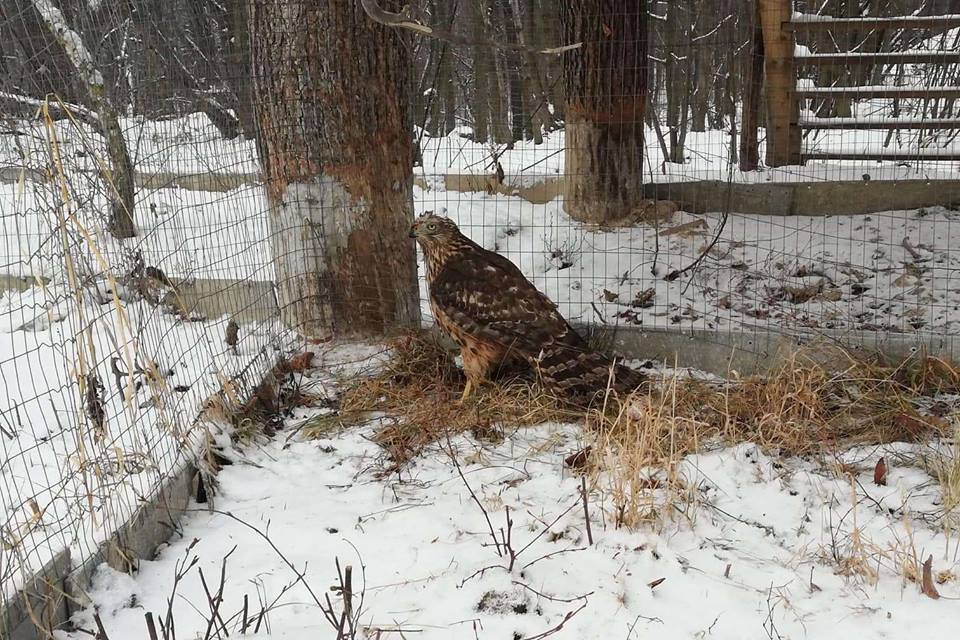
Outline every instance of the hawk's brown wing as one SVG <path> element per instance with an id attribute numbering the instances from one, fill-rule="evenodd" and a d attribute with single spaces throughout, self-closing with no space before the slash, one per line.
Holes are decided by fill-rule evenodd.
<path id="1" fill-rule="evenodd" d="M 528 357 L 535 358 L 543 346 L 558 341 L 581 342 L 551 301 L 534 287 L 513 263 L 496 253 L 484 251 L 470 251 L 450 258 L 430 286 L 430 293 L 433 300 L 464 332 L 480 340 L 489 340 L 511 348 Z"/>
<path id="2" fill-rule="evenodd" d="M 527 358 L 538 370 L 546 383 L 558 391 L 568 401 L 588 404 L 612 382 L 617 390 L 632 391 L 642 382 L 642 377 L 628 368 L 615 364 L 607 357 L 589 348 L 585 341 L 572 329 L 551 301 L 531 284 L 513 263 L 498 254 L 484 250 L 466 252 L 450 258 L 430 286 L 430 294 L 434 304 L 464 333 L 480 341 L 491 341 L 506 347 Z"/>

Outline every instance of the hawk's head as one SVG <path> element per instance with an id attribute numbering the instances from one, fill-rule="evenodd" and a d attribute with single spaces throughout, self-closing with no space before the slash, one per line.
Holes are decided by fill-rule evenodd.
<path id="1" fill-rule="evenodd" d="M 426 212 L 414 221 L 409 233 L 410 237 L 415 238 L 419 244 L 425 248 L 449 243 L 460 238 L 461 234 L 455 223 L 450 219 L 435 215 L 431 212 Z"/>

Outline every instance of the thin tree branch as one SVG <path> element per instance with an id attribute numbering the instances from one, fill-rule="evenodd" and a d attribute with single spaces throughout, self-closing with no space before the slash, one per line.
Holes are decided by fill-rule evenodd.
<path id="1" fill-rule="evenodd" d="M 412 16 L 413 11 L 409 5 L 405 5 L 398 13 L 389 12 L 380 7 L 376 0 L 360 0 L 361 5 L 368 17 L 378 23 L 389 27 L 409 30 L 423 36 L 444 41 L 454 45 L 465 46 L 483 46 L 505 51 L 512 51 L 532 53 L 546 55 L 557 55 L 570 51 L 579 49 L 583 46 L 583 42 L 542 49 L 533 48 L 519 43 L 505 43 L 492 40 L 476 40 L 457 35 L 452 30 L 436 26 L 429 26 L 415 20 Z"/>

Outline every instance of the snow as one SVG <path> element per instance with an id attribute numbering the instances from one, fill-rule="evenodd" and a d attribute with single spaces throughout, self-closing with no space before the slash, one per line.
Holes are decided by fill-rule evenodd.
<path id="1" fill-rule="evenodd" d="M 893 98 L 902 93 L 915 94 L 918 88 L 907 86 L 871 85 L 859 85 L 857 86 L 849 86 L 809 87 L 803 89 L 803 92 L 809 96 L 824 96 L 848 94 L 883 92 L 887 94 L 893 94 Z M 960 86 L 936 86 L 924 88 L 933 93 L 939 92 L 955 94 L 960 92 Z"/>
<path id="2" fill-rule="evenodd" d="M 354 597 L 364 596 L 359 618 L 366 637 L 469 638 L 532 638 L 564 623 L 553 638 L 616 638 L 873 637 L 948 637 L 954 624 L 950 600 L 960 596 L 957 538 L 939 517 L 939 488 L 918 462 L 928 450 L 917 444 L 847 451 L 840 457 L 787 458 L 765 453 L 749 442 L 733 447 L 709 446 L 682 461 L 680 472 L 697 497 L 684 512 L 666 511 L 655 524 L 635 530 L 617 528 L 606 476 L 590 487 L 592 545 L 588 542 L 578 479 L 561 461 L 591 440 L 579 425 L 550 424 L 524 429 L 505 428 L 505 439 L 498 445 L 457 436 L 450 441 L 457 465 L 442 446 L 433 446 L 398 474 L 380 475 L 384 454 L 370 440 L 372 426 L 351 428 L 317 441 L 302 441 L 295 427 L 322 410 L 302 409 L 277 436 L 244 449 L 239 461 L 220 472 L 221 491 L 212 506 L 193 504 L 177 537 L 130 577 L 101 566 L 90 594 L 109 638 L 143 637 L 145 611 L 164 619 L 169 598 L 179 637 L 198 637 L 207 627 L 208 603 L 199 577 L 201 568 L 210 589 L 218 591 L 222 561 L 226 566 L 220 613 L 231 633 L 236 633 L 245 596 L 255 620 L 264 601 L 275 603 L 254 637 L 304 639 L 334 635 L 304 585 L 338 605 L 335 562 L 354 567 Z M 344 344 L 335 353 L 321 354 L 321 368 L 307 373 L 306 388 L 331 390 L 336 384 L 329 372 L 333 364 L 358 351 Z M 509 508 L 514 567 L 494 550 L 485 516 L 469 494 L 473 490 L 495 529 L 506 528 Z M 914 577 L 929 555 L 942 601 L 923 596 Z M 75 615 L 76 632 L 58 632 L 57 640 L 82 640 L 93 628 L 92 607 Z M 889 463 L 887 486 L 873 485 L 873 464 L 882 454 Z M 197 559 L 174 590 L 174 572 Z M 357 360 L 378 350 L 367 346 Z"/>
<path id="3" fill-rule="evenodd" d="M 915 15 L 883 17 L 871 16 L 859 16 L 871 22 L 877 22 L 882 24 L 885 21 L 901 23 L 918 22 L 924 23 L 932 20 L 936 20 L 944 22 L 953 22 L 960 21 L 960 14 L 946 14 L 931 16 Z M 839 18 L 828 15 L 819 14 L 805 13 L 794 11 L 791 17 L 791 23 L 834 22 L 845 22 L 852 19 L 848 18 Z"/>
<path id="4" fill-rule="evenodd" d="M 946 61 L 951 61 L 956 59 L 957 54 L 937 49 L 911 49 L 902 51 L 890 52 L 812 52 L 808 47 L 796 44 L 794 57 L 830 60 L 836 58 L 844 59 L 853 58 L 868 58 L 882 62 L 897 63 L 896 57 L 903 55 L 909 56 L 920 55 L 926 55 L 942 58 Z M 884 89 L 886 85 L 872 87 L 877 90 Z"/>
<path id="5" fill-rule="evenodd" d="M 193 113 L 171 120 L 154 121 L 139 117 L 120 117 L 119 122 L 132 160 L 141 175 L 165 177 L 171 175 L 218 174 L 255 174 L 259 172 L 255 142 L 241 138 L 225 141 L 204 113 Z M 76 172 L 95 171 L 101 160 L 108 157 L 103 140 L 89 125 L 62 119 L 52 122 L 52 128 L 59 142 L 59 151 L 68 170 Z M 44 171 L 49 164 L 48 134 L 43 122 L 23 122 L 21 128 L 24 136 L 0 136 L 0 166 L 11 166 Z"/>
<path id="6" fill-rule="evenodd" d="M 649 183 L 665 184 L 699 180 L 714 180 L 747 184 L 762 183 L 792 183 L 829 180 L 834 181 L 859 181 L 866 170 L 874 180 L 953 179 L 960 163 L 918 158 L 910 163 L 849 161 L 808 161 L 805 165 L 777 167 L 745 172 L 729 165 L 730 134 L 725 131 L 688 132 L 686 139 L 685 164 L 669 163 L 664 157 L 654 129 L 646 129 L 645 136 L 644 180 Z M 490 165 L 494 151 L 503 168 L 507 185 L 526 186 L 564 175 L 564 131 L 557 131 L 546 136 L 543 145 L 535 145 L 532 141 L 516 142 L 513 149 L 493 148 L 458 137 L 457 131 L 444 138 L 423 138 L 423 167 L 415 168 L 415 174 L 430 182 L 445 174 L 467 174 L 487 176 L 494 172 Z M 825 147 L 868 146 L 909 153 L 930 146 L 937 147 L 942 137 L 944 150 L 959 154 L 960 144 L 948 138 L 949 131 L 918 137 L 917 132 L 900 132 L 891 145 L 885 145 L 886 131 L 838 130 L 807 135 L 804 151 L 820 151 Z M 856 106 L 856 116 L 878 117 L 890 111 L 889 100 L 861 100 Z M 761 130 L 759 156 L 765 158 L 766 140 Z"/>

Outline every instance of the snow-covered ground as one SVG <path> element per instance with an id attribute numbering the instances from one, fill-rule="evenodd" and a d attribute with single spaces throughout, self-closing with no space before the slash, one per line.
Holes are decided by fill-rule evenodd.
<path id="1" fill-rule="evenodd" d="M 241 264 L 248 278 L 270 279 L 273 272 L 260 273 L 270 262 L 262 210 L 255 204 L 260 192 L 238 190 L 228 194 L 165 189 L 140 193 L 136 215 L 139 236 L 123 243 L 104 233 L 102 215 L 109 208 L 103 186 L 75 165 L 88 156 L 75 153 L 61 183 L 30 178 L 0 183 L 0 275 L 23 278 L 19 283 L 3 278 L 0 293 L 0 430 L 0 600 L 7 598 L 28 577 L 61 550 L 71 548 L 73 561 L 80 562 L 158 490 L 161 481 L 194 457 L 199 431 L 194 423 L 204 403 L 231 379 L 242 394 L 268 369 L 285 332 L 273 323 L 241 325 L 236 353 L 225 342 L 229 317 L 184 320 L 171 305 L 152 306 L 136 293 L 130 278 L 138 249 L 145 265 L 170 269 L 170 277 L 234 278 Z M 157 299 L 170 290 L 154 279 Z"/>
<path id="2" fill-rule="evenodd" d="M 698 180 L 732 180 L 736 182 L 798 182 L 836 180 L 861 180 L 866 172 L 872 180 L 954 179 L 960 162 L 919 159 L 905 161 L 808 161 L 804 166 L 766 167 L 746 173 L 729 166 L 731 143 L 729 130 L 690 131 L 685 138 L 684 164 L 666 162 L 655 128 L 645 127 L 644 181 L 658 183 Z M 174 119 L 153 121 L 136 118 L 120 119 L 132 160 L 141 175 L 252 175 L 259 171 L 255 142 L 241 137 L 225 141 L 204 114 L 196 113 Z M 512 146 L 472 142 L 470 127 L 459 127 L 444 137 L 432 137 L 418 133 L 422 161 L 415 174 L 429 179 L 446 174 L 490 175 L 495 157 L 502 164 L 508 184 L 533 182 L 565 174 L 565 134 L 562 129 L 544 134 L 542 145 L 529 141 L 518 141 Z M 960 153 L 960 141 L 952 131 L 902 130 L 888 138 L 886 130 L 840 129 L 805 133 L 803 151 L 929 153 Z M 0 135 L 0 169 L 30 168 L 42 172 L 49 165 L 51 132 L 40 122 L 19 123 L 23 135 Z M 52 124 L 63 163 L 76 170 L 94 171 L 106 157 L 102 140 L 89 126 L 61 120 Z M 892 106 L 889 98 L 854 102 L 852 115 L 860 120 L 889 120 Z M 908 118 L 921 106 L 921 100 L 900 100 L 901 117 Z M 766 137 L 761 128 L 759 154 L 762 161 L 766 154 Z M 815 117 L 813 112 L 803 111 L 803 120 Z"/>
<path id="3" fill-rule="evenodd" d="M 956 620 L 952 599 L 960 598 L 960 541 L 944 519 L 939 487 L 916 461 L 929 451 L 917 444 L 855 450 L 833 457 L 799 459 L 765 454 L 753 445 L 710 447 L 683 459 L 680 472 L 697 497 L 685 512 L 665 513 L 658 524 L 636 530 L 618 529 L 604 476 L 589 488 L 590 544 L 578 477 L 564 465 L 563 458 L 591 441 L 579 425 L 550 424 L 518 430 L 505 425 L 505 439 L 497 445 L 457 436 L 451 440 L 456 465 L 443 444 L 429 449 L 398 474 L 380 475 L 385 455 L 369 438 L 375 425 L 348 429 L 323 440 L 304 441 L 294 428 L 323 409 L 302 409 L 276 437 L 231 453 L 235 462 L 220 473 L 221 492 L 212 505 L 194 505 L 171 542 L 130 576 L 102 566 L 89 593 L 94 606 L 74 616 L 77 631 L 57 633 L 58 640 L 83 640 L 94 630 L 93 611 L 98 611 L 109 638 L 145 637 L 145 612 L 167 622 L 169 609 L 179 637 L 202 637 L 210 626 L 234 635 L 245 628 L 251 637 L 296 640 L 335 636 L 320 609 L 329 602 L 340 612 L 336 562 L 353 567 L 353 605 L 363 638 L 544 638 L 552 629 L 556 639 L 733 638 L 950 637 Z M 305 390 L 328 395 L 335 387 L 328 370 L 336 361 L 379 352 L 377 347 L 333 349 L 305 379 Z M 922 564 L 929 556 L 938 601 L 921 593 Z M 873 467 L 881 455 L 889 466 L 885 487 L 873 483 Z M 511 552 L 493 546 L 490 528 L 503 540 L 509 530 Z M 217 601 L 219 620 L 210 614 L 210 601 Z"/>
<path id="4" fill-rule="evenodd" d="M 724 225 L 722 213 L 699 215 L 680 213 L 656 227 L 650 224 L 604 231 L 582 225 L 567 217 L 559 200 L 538 206 L 513 197 L 417 190 L 417 211 L 445 209 L 467 235 L 489 249 L 498 251 L 513 260 L 537 286 L 555 300 L 566 317 L 580 321 L 658 327 L 748 330 L 759 327 L 939 332 L 952 332 L 960 318 L 960 292 L 956 277 L 960 256 L 950 248 L 960 246 L 960 213 L 939 207 L 921 210 L 887 212 L 863 216 L 729 216 Z M 669 273 L 691 266 L 723 225 L 722 234 L 692 276 L 667 281 Z"/>

